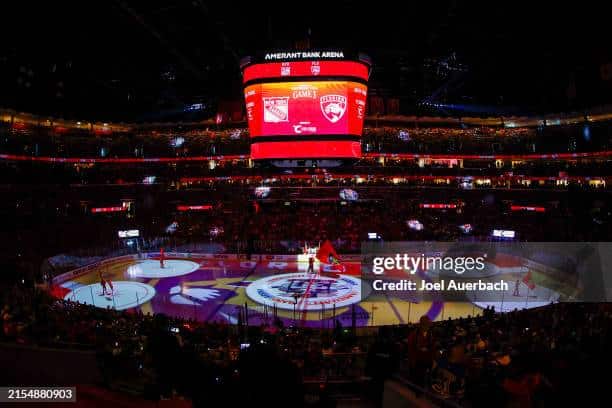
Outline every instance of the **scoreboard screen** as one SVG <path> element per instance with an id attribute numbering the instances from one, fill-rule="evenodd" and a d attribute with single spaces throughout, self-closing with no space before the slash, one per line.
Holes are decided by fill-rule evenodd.
<path id="1" fill-rule="evenodd" d="M 357 158 L 361 156 L 360 140 L 366 111 L 367 81 L 369 74 L 369 65 L 361 61 L 341 60 L 319 60 L 293 61 L 256 62 L 243 67 L 244 94 L 248 124 L 251 138 L 251 159 L 343 158 Z"/>
<path id="2" fill-rule="evenodd" d="M 291 82 L 269 83 L 251 85 L 245 88 L 245 98 L 249 128 L 251 137 L 289 135 L 338 135 L 342 134 L 360 136 L 365 112 L 365 105 L 367 90 L 366 86 L 360 83 L 344 81 L 315 81 L 311 82 Z"/>

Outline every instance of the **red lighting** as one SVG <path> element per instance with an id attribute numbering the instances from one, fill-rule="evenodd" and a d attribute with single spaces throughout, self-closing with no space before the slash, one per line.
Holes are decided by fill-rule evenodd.
<path id="1" fill-rule="evenodd" d="M 368 81 L 368 67 L 364 64 L 352 61 L 297 61 L 295 62 L 279 62 L 259 64 L 246 67 L 243 74 L 243 80 L 245 83 L 257 79 L 287 77 L 337 76 L 347 76 L 357 78 Z"/>
<path id="2" fill-rule="evenodd" d="M 510 209 L 512 210 L 510 211 L 521 211 L 538 212 L 542 212 L 542 213 L 546 211 L 545 207 L 535 206 L 527 206 L 511 205 Z"/>
<path id="3" fill-rule="evenodd" d="M 456 204 L 435 203 L 422 203 L 418 205 L 420 208 L 429 209 L 453 209 L 458 208 Z"/>
<path id="4" fill-rule="evenodd" d="M 251 146 L 252 157 L 259 159 L 269 159 L 283 157 L 318 158 L 334 158 L 347 157 L 356 158 L 360 157 L 361 150 L 359 142 L 349 141 L 302 141 L 298 142 L 282 141 L 277 142 L 253 143 Z M 289 154 L 288 152 L 294 152 Z"/>
<path id="5" fill-rule="evenodd" d="M 94 128 L 94 134 L 98 135 L 103 134 L 109 134 L 111 133 L 111 129 L 106 127 L 102 128 Z"/>
<path id="6" fill-rule="evenodd" d="M 582 158 L 612 156 L 612 151 L 608 150 L 607 151 L 593 152 L 561 153 L 535 154 L 508 154 L 490 155 L 442 154 L 428 154 L 406 153 L 364 153 L 363 157 L 373 159 L 382 157 L 392 159 L 430 159 L 434 160 L 439 159 L 490 160 L 528 160 L 549 159 L 553 160 Z"/>
<path id="7" fill-rule="evenodd" d="M 208 211 L 213 209 L 212 205 L 178 205 L 177 208 L 178 211 Z"/>
<path id="8" fill-rule="evenodd" d="M 91 212 L 94 213 L 99 213 L 120 212 L 125 211 L 127 210 L 127 206 L 121 206 L 117 207 L 97 207 L 91 208 Z"/>
<path id="9" fill-rule="evenodd" d="M 221 162 L 226 161 L 245 160 L 249 158 L 249 154 L 239 155 L 194 156 L 184 157 L 158 157 L 136 158 L 127 157 L 121 158 L 66 157 L 33 156 L 8 154 L 0 153 L 0 160 L 15 161 L 26 161 L 56 163 L 114 163 L 118 164 L 131 163 L 167 163 L 190 162 L 206 162 L 212 160 Z M 395 159 L 417 159 L 421 158 L 434 160 L 436 159 L 493 160 L 535 160 L 548 159 L 561 160 L 583 158 L 612 157 L 612 150 L 608 151 L 569 153 L 502 155 L 436 155 L 378 153 L 366 153 L 359 157 L 370 159 L 384 158 Z"/>

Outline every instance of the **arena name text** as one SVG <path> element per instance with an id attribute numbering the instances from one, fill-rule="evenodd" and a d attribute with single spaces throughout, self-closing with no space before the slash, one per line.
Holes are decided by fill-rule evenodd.
<path id="1" fill-rule="evenodd" d="M 344 59 L 344 52 L 340 51 L 310 51 L 308 52 L 286 52 L 270 53 L 266 53 L 264 58 L 266 61 L 275 60 L 289 60 L 312 59 L 326 58 L 331 59 Z"/>
<path id="2" fill-rule="evenodd" d="M 372 281 L 372 288 L 376 291 L 488 291 L 500 291 L 504 292 L 509 290 L 509 283 L 503 280 L 495 282 L 486 282 L 481 280 L 468 282 L 456 281 L 452 279 L 447 281 L 443 280 L 436 282 L 429 282 L 422 280 L 419 286 L 416 282 L 408 280 L 390 281 L 380 279 Z"/>

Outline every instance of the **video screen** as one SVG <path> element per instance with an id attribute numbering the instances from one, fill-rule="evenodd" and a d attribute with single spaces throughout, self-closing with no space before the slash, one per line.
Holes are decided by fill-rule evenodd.
<path id="1" fill-rule="evenodd" d="M 269 136 L 312 135 L 351 135 L 360 136 L 362 129 L 365 112 L 367 89 L 366 85 L 360 83 L 347 81 L 315 81 L 311 82 L 292 82 L 270 83 L 251 85 L 245 88 L 245 97 L 247 116 L 251 137 Z"/>

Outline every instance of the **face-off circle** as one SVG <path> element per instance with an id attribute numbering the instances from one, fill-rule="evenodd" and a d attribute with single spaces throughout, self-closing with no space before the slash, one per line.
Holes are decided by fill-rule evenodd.
<path id="1" fill-rule="evenodd" d="M 109 308 L 117 310 L 123 310 L 136 307 L 150 301 L 155 295 L 156 291 L 152 286 L 143 283 L 131 281 L 119 281 L 112 282 L 113 290 L 108 286 L 104 293 L 100 283 L 96 283 L 78 287 L 73 290 L 64 297 L 65 300 L 91 305 L 104 309 Z"/>
<path id="2" fill-rule="evenodd" d="M 345 275 L 338 275 L 334 277 L 316 275 L 305 273 L 290 273 L 266 277 L 253 282 L 246 289 L 246 293 L 249 298 L 258 303 L 276 307 L 280 309 L 291 310 L 295 308 L 302 311 L 318 311 L 323 308 L 342 307 L 357 303 L 361 300 L 361 289 L 362 281 L 358 278 Z"/>
<path id="3" fill-rule="evenodd" d="M 164 267 L 162 268 L 159 260 L 152 260 L 148 259 L 131 265 L 127 269 L 127 276 L 130 278 L 166 278 L 186 275 L 191 273 L 200 268 L 199 264 L 195 262 L 186 260 L 164 260 Z"/>

